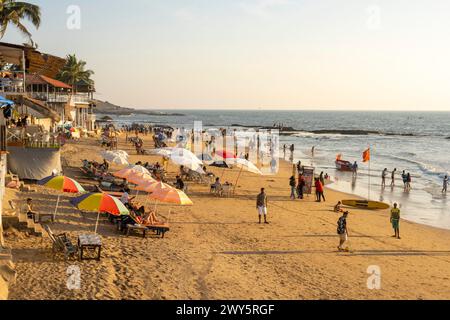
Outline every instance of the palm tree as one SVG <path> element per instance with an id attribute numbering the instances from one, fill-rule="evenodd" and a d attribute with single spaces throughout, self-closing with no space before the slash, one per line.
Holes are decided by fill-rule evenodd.
<path id="1" fill-rule="evenodd" d="M 77 85 L 81 80 L 91 85 L 95 82 L 90 78 L 94 73 L 92 70 L 85 70 L 86 62 L 82 60 L 78 60 L 75 54 L 67 56 L 66 63 L 57 76 L 57 79 L 66 83 L 72 86 L 74 92 L 76 93 Z"/>
<path id="2" fill-rule="evenodd" d="M 23 20 L 28 20 L 37 28 L 39 28 L 41 21 L 41 11 L 39 6 L 25 2 L 17 2 L 14 0 L 0 0 L 0 40 L 5 35 L 8 25 L 11 24 L 15 26 L 22 34 L 31 40 L 31 34 L 28 30 L 23 23 Z"/>

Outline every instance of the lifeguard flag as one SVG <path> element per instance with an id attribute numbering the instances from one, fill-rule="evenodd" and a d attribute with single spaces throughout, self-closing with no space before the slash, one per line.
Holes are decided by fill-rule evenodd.
<path id="1" fill-rule="evenodd" d="M 367 162 L 370 161 L 370 148 L 366 150 L 363 153 L 363 162 Z"/>

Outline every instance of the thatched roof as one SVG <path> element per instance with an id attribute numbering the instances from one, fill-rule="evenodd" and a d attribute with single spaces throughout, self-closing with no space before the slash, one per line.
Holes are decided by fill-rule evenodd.
<path id="1" fill-rule="evenodd" d="M 35 73 L 46 76 L 54 79 L 66 62 L 66 58 L 61 58 L 50 54 L 42 53 L 31 47 L 26 46 L 0 42 L 0 61 L 11 63 L 17 65 L 22 65 L 22 56 L 25 55 L 26 64 L 26 73 Z"/>

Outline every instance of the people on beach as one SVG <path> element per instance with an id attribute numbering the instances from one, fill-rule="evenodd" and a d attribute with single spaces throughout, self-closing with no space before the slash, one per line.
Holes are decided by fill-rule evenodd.
<path id="1" fill-rule="evenodd" d="M 301 174 L 302 172 L 302 162 L 300 161 L 298 161 L 296 168 L 297 166 L 297 174 Z"/>
<path id="2" fill-rule="evenodd" d="M 334 207 L 334 212 L 340 212 L 344 211 L 342 209 L 342 203 L 343 202 L 339 201 L 338 202 Z"/>
<path id="3" fill-rule="evenodd" d="M 401 175 L 404 187 L 404 190 L 406 193 L 407 189 L 407 175 L 405 170 L 403 170 L 402 173 L 402 175 Z"/>
<path id="4" fill-rule="evenodd" d="M 319 176 L 319 179 L 323 186 L 325 185 L 325 183 L 324 172 L 322 171 Z"/>
<path id="5" fill-rule="evenodd" d="M 393 188 L 395 185 L 395 176 L 397 169 L 398 168 L 394 168 L 394 169 L 391 173 L 391 185 L 389 185 Z"/>
<path id="6" fill-rule="evenodd" d="M 296 186 L 296 181 L 294 176 L 291 176 L 289 180 L 289 184 L 291 189 L 291 193 L 290 196 L 291 200 L 295 200 Z"/>
<path id="7" fill-rule="evenodd" d="M 348 217 L 349 212 L 345 211 L 341 217 L 339 219 L 337 223 L 337 233 L 339 237 L 339 243 L 338 250 L 341 251 L 348 251 L 348 248 L 343 248 L 344 244 L 348 241 L 347 216 Z"/>
<path id="8" fill-rule="evenodd" d="M 388 171 L 386 167 L 382 172 L 382 180 L 381 184 L 382 188 L 385 188 L 386 186 L 386 179 L 387 173 Z"/>
<path id="9" fill-rule="evenodd" d="M 324 203 L 326 200 L 325 201 L 324 191 L 324 187 L 320 180 L 317 178 L 315 178 L 315 182 L 316 196 L 316 200 L 317 202 L 321 202 L 323 198 Z"/>
<path id="10" fill-rule="evenodd" d="M 299 199 L 303 199 L 304 195 L 304 187 L 305 189 L 306 182 L 302 174 L 300 174 L 298 179 L 297 190 L 297 195 Z"/>
<path id="11" fill-rule="evenodd" d="M 128 188 L 123 190 L 123 193 L 120 199 L 120 200 L 127 208 L 131 207 L 131 201 L 136 197 L 131 197 L 129 196 L 130 188 L 129 190 Z"/>
<path id="12" fill-rule="evenodd" d="M 443 180 L 443 186 L 442 193 L 447 193 L 447 189 L 449 181 L 449 179 L 447 175 L 446 174 Z"/>
<path id="13" fill-rule="evenodd" d="M 410 191 L 411 189 L 411 183 L 412 181 L 411 174 L 408 172 L 406 176 L 406 191 Z"/>
<path id="14" fill-rule="evenodd" d="M 35 215 L 38 214 L 34 211 L 33 204 L 33 200 L 30 198 L 28 198 L 27 201 L 27 217 L 30 219 L 34 219 Z"/>
<path id="15" fill-rule="evenodd" d="M 397 203 L 394 203 L 394 206 L 391 210 L 391 214 L 390 221 L 394 230 L 395 233 L 393 237 L 400 239 L 399 225 L 400 221 L 400 210 Z"/>
<path id="16" fill-rule="evenodd" d="M 261 188 L 261 192 L 258 194 L 256 202 L 256 207 L 258 211 L 259 219 L 259 224 L 261 224 L 261 219 L 263 215 L 264 218 L 264 223 L 267 224 L 268 224 L 267 217 L 267 204 L 268 202 L 266 193 L 264 188 Z"/>
<path id="17" fill-rule="evenodd" d="M 355 161 L 353 165 L 352 166 L 352 172 L 353 176 L 355 176 L 356 178 L 358 170 L 358 165 L 356 161 Z"/>

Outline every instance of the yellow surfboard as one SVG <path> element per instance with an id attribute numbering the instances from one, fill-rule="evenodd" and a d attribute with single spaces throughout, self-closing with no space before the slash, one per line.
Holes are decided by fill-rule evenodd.
<path id="1" fill-rule="evenodd" d="M 342 203 L 343 205 L 348 206 L 359 208 L 374 210 L 383 210 L 388 209 L 391 207 L 387 204 L 382 202 L 375 201 L 359 200 L 343 200 Z"/>

